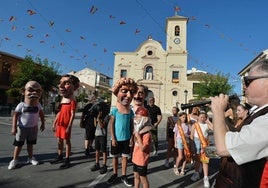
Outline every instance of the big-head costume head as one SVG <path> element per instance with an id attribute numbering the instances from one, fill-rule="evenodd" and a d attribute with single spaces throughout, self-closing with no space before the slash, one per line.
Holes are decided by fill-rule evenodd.
<path id="1" fill-rule="evenodd" d="M 145 108 L 143 107 L 139 107 L 135 112 L 134 123 L 134 131 L 139 133 L 140 134 L 141 134 L 145 133 L 151 130 L 152 128 L 151 121 L 149 115 L 149 111 Z"/>
<path id="2" fill-rule="evenodd" d="M 29 83 L 28 81 L 23 89 L 22 87 L 22 93 L 24 96 L 24 102 L 27 104 L 32 105 L 30 104 L 36 105 L 37 102 L 38 104 L 40 97 L 41 99 L 42 92 L 42 88 L 40 84 L 36 81 L 29 81 Z"/>

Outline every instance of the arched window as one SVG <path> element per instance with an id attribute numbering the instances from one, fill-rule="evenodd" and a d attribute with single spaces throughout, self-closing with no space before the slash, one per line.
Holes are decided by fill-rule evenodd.
<path id="1" fill-rule="evenodd" d="M 145 70 L 144 79 L 147 80 L 153 80 L 153 70 L 152 66 L 147 66 Z"/>
<path id="2" fill-rule="evenodd" d="M 175 36 L 180 36 L 180 26 L 176 25 L 175 28 Z"/>

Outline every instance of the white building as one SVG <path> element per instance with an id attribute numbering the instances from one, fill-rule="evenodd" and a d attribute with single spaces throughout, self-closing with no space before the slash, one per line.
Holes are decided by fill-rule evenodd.
<path id="1" fill-rule="evenodd" d="M 73 71 L 68 74 L 70 74 L 75 76 L 79 78 L 80 82 L 80 86 L 81 86 L 77 91 L 76 95 L 78 95 L 84 92 L 85 93 L 87 94 L 88 98 L 89 101 L 94 100 L 97 98 L 102 98 L 105 100 L 106 100 L 110 101 L 111 93 L 111 88 L 110 83 L 111 77 L 108 76 L 91 69 L 87 68 L 85 68 L 81 70 L 76 72 Z"/>
<path id="2" fill-rule="evenodd" d="M 150 91 L 149 96 L 155 96 L 155 104 L 159 106 L 163 113 L 170 113 L 173 106 L 179 106 L 179 104 L 184 103 L 189 100 L 194 98 L 193 88 L 195 83 L 200 83 L 193 75 L 197 73 L 202 75 L 204 72 L 193 69 L 187 73 L 187 26 L 188 18 L 177 15 L 166 19 L 166 49 L 163 49 L 161 44 L 150 36 L 133 52 L 115 52 L 113 81 L 116 82 L 121 77 L 129 77 L 134 78 L 137 83 L 146 85 Z M 112 96 L 112 106 L 115 106 L 116 102 L 115 96 Z M 191 77 L 191 79 L 187 78 Z"/>

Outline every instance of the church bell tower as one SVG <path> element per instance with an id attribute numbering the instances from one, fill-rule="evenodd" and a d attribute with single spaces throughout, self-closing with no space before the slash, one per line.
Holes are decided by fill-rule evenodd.
<path id="1" fill-rule="evenodd" d="M 175 15 L 175 16 L 167 18 L 166 22 L 166 38 L 167 36 L 166 43 L 166 51 L 169 52 L 182 53 L 186 53 L 187 51 L 186 45 L 187 35 L 187 26 L 188 18 L 177 15 Z"/>

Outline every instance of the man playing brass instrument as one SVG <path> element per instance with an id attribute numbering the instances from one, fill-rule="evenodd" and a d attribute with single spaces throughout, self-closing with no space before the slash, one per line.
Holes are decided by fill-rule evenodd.
<path id="1" fill-rule="evenodd" d="M 263 188 L 268 186 L 268 165 L 267 161 L 268 153 L 268 135 L 267 137 L 268 128 L 268 60 L 261 60 L 254 63 L 250 69 L 248 76 L 243 77 L 243 87 L 249 104 L 258 106 L 244 121 L 244 125 L 240 132 L 231 132 L 227 130 L 225 121 L 224 114 L 229 98 L 227 95 L 220 94 L 219 96 L 214 97 L 210 97 L 211 101 L 211 108 L 213 113 L 214 137 L 218 155 L 223 156 L 230 156 L 234 159 L 236 163 L 240 165 L 242 174 L 242 187 L 248 187 L 252 188 L 259 187 Z"/>

